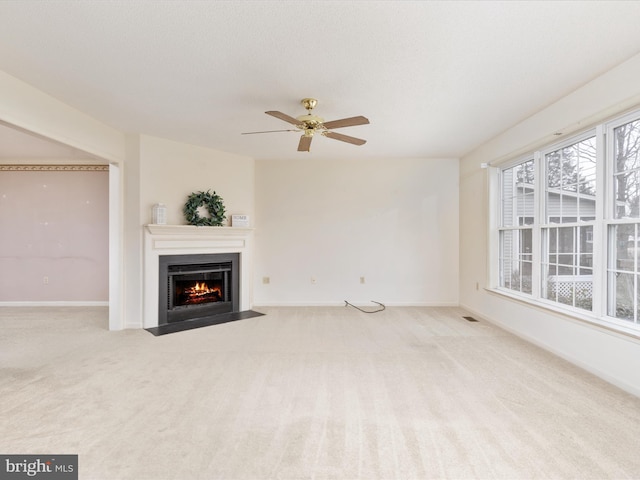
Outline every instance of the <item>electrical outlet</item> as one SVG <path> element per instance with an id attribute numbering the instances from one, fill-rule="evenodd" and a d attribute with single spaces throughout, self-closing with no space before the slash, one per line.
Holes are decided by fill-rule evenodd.
<path id="1" fill-rule="evenodd" d="M 265 284 L 270 284 L 270 277 L 266 276 L 262 278 L 262 283 Z"/>
<path id="2" fill-rule="evenodd" d="M 365 278 L 366 277 L 362 276 L 360 278 L 360 284 L 365 284 Z"/>
<path id="3" fill-rule="evenodd" d="M 317 282 L 317 280 L 315 276 L 312 276 L 311 279 L 311 284 L 316 284 Z"/>
<path id="4" fill-rule="evenodd" d="M 44 276 L 43 279 L 43 283 L 44 285 L 48 285 L 49 283 L 49 278 L 48 276 Z"/>

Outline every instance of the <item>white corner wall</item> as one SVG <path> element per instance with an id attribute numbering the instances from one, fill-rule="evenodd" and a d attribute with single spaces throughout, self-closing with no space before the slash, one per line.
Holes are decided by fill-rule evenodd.
<path id="1" fill-rule="evenodd" d="M 640 54 L 631 59 L 529 118 L 462 158 L 460 168 L 460 302 L 467 310 L 543 347 L 640 397 L 640 370 L 637 366 L 640 355 L 640 340 L 498 295 L 481 288 L 476 290 L 476 281 L 483 287 L 488 283 L 488 235 L 489 213 L 486 171 L 481 168 L 481 163 L 499 162 L 552 142 L 556 131 L 569 134 L 587 127 L 612 115 L 633 107 L 640 107 Z"/>
<path id="2" fill-rule="evenodd" d="M 167 224 L 174 225 L 187 224 L 182 211 L 189 195 L 197 191 L 214 191 L 224 199 L 228 226 L 233 214 L 245 214 L 253 218 L 254 208 L 254 159 L 206 148 L 143 135 L 140 139 L 140 217 L 142 224 L 152 224 L 152 206 L 157 203 L 164 203 L 167 208 Z"/>
<path id="3" fill-rule="evenodd" d="M 223 198 L 229 223 L 232 214 L 244 214 L 254 218 L 254 162 L 252 158 L 235 155 L 211 149 L 144 135 L 132 135 L 127 138 L 127 161 L 125 165 L 124 186 L 125 193 L 124 244 L 125 259 L 124 278 L 124 328 L 143 328 L 142 300 L 144 288 L 143 277 L 143 226 L 152 223 L 152 206 L 157 203 L 164 203 L 167 207 L 167 225 L 186 225 L 182 209 L 189 195 L 196 191 L 213 189 Z"/>
<path id="4" fill-rule="evenodd" d="M 44 93 L 0 70 L 0 120 L 12 125 L 45 137 L 96 155 L 113 162 L 122 162 L 125 157 L 125 135 L 118 131 Z"/>
<path id="5" fill-rule="evenodd" d="M 120 167 L 124 163 L 126 156 L 126 139 L 125 134 L 87 115 L 6 73 L 0 70 L 0 121 L 44 137 L 76 148 L 105 159 L 113 166 L 113 173 L 109 177 L 110 182 L 109 217 L 110 230 L 109 255 L 110 272 L 109 311 L 109 329 L 119 329 L 123 327 L 125 315 L 121 292 L 115 290 L 114 285 L 121 286 L 124 282 L 120 275 L 124 264 L 122 249 L 124 242 L 114 242 L 115 236 L 121 233 L 122 220 L 121 216 L 124 199 L 120 184 L 115 184 L 115 180 L 122 179 Z"/>
<path id="6" fill-rule="evenodd" d="M 440 159 L 317 160 L 302 154 L 299 160 L 261 160 L 256 162 L 256 250 L 254 270 L 254 304 L 259 305 L 344 305 L 344 301 L 369 305 L 372 299 L 389 305 L 458 305 L 458 159 Z"/>

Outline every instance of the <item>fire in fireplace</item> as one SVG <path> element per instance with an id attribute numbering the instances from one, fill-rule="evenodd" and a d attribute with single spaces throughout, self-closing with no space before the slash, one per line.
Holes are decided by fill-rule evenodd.
<path id="1" fill-rule="evenodd" d="M 220 282 L 210 281 L 195 282 L 191 281 L 176 281 L 175 293 L 175 306 L 185 306 L 204 303 L 221 301 L 224 299 Z"/>
<path id="2" fill-rule="evenodd" d="M 209 317 L 224 313 L 235 312 L 239 311 L 239 253 L 231 254 L 205 254 L 160 256 L 159 273 L 159 325 L 182 321 Z"/>

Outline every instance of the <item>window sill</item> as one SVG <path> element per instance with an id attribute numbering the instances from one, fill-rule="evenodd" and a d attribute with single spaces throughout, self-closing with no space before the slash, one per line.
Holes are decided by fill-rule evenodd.
<path id="1" fill-rule="evenodd" d="M 546 313 L 550 313 L 568 320 L 580 323 L 604 332 L 620 336 L 640 342 L 640 325 L 637 328 L 617 323 L 621 321 L 607 317 L 597 317 L 593 315 L 586 314 L 582 314 L 573 310 L 542 301 L 526 296 L 495 288 L 484 288 L 488 293 L 521 303 Z"/>

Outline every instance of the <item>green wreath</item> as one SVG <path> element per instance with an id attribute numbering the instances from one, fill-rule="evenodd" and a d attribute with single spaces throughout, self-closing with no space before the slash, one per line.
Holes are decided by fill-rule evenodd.
<path id="1" fill-rule="evenodd" d="M 186 219 L 191 225 L 200 226 L 222 226 L 226 218 L 223 200 L 214 190 L 213 195 L 209 190 L 206 192 L 196 192 L 191 194 L 188 198 L 183 210 Z M 210 216 L 204 218 L 199 216 L 198 209 L 200 206 L 205 206 Z"/>

